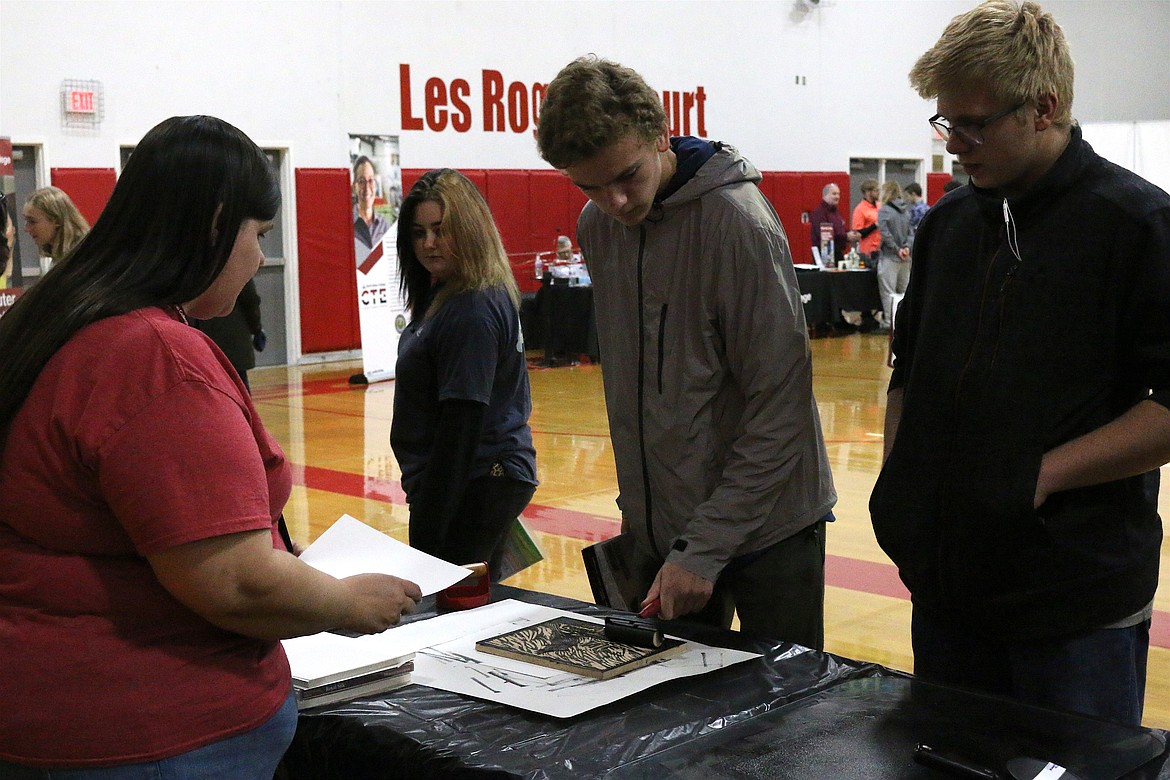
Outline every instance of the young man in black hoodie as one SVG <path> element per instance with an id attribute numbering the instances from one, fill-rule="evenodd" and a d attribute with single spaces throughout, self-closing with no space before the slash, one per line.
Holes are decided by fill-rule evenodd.
<path id="1" fill-rule="evenodd" d="M 1170 457 L 1170 195 L 1093 153 L 1071 116 L 1073 64 L 1060 26 L 1035 3 L 990 0 L 951 21 L 937 44 L 917 61 L 909 77 L 921 96 L 938 100 L 933 124 L 970 177 L 970 184 L 945 196 L 920 223 L 914 247 L 914 270 L 898 317 L 885 427 L 886 459 L 869 504 L 876 533 L 914 597 L 912 635 L 917 675 L 1132 724 L 1141 721 L 1150 623 L 1163 533 L 1157 511 L 1158 470 Z"/>

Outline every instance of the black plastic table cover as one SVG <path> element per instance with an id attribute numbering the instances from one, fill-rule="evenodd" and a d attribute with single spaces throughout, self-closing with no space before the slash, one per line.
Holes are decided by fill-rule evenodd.
<path id="1" fill-rule="evenodd" d="M 740 634 L 669 623 L 666 631 L 698 641 L 761 653 L 763 657 L 708 674 L 669 682 L 572 719 L 561 720 L 414 684 L 380 697 L 302 713 L 295 738 L 281 771 L 288 780 L 425 778 L 558 780 L 572 778 L 693 778 L 704 780 L 767 778 L 917 778 L 944 777 L 912 763 L 914 741 L 931 740 L 974 759 L 993 763 L 1020 754 L 1075 763 L 1077 744 L 1091 752 L 1120 746 L 1133 752 L 1107 759 L 1127 771 L 1081 777 L 1170 780 L 1170 770 L 1159 774 L 1166 757 L 1163 732 L 1114 726 L 1092 719 L 1035 709 L 1005 700 L 932 686 L 878 665 L 810 651 L 788 643 L 746 640 Z M 495 585 L 492 599 L 512 598 L 587 614 L 606 615 L 610 610 L 559 597 Z M 413 620 L 434 615 L 433 599 L 425 599 Z"/>
<path id="2" fill-rule="evenodd" d="M 797 278 L 803 300 L 806 323 L 811 326 L 838 323 L 841 319 L 840 311 L 855 311 L 864 312 L 878 310 L 882 308 L 876 273 L 873 269 L 848 271 L 797 269 Z"/>
<path id="3" fill-rule="evenodd" d="M 541 320 L 542 334 L 542 344 L 547 359 L 551 360 L 559 356 L 585 354 L 596 360 L 598 356 L 596 325 L 593 300 L 593 290 L 591 286 L 571 286 L 563 282 L 568 281 L 547 279 L 536 295 L 536 306 Z"/>

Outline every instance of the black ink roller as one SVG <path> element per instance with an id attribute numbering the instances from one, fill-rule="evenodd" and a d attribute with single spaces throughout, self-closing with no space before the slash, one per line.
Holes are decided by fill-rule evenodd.
<path id="1" fill-rule="evenodd" d="M 920 744 L 915 748 L 913 756 L 916 763 L 939 770 L 957 777 L 966 778 L 973 780 L 1002 780 L 1001 775 L 993 769 L 972 763 L 956 756 L 938 751 L 926 744 Z"/>
<path id="2" fill-rule="evenodd" d="M 663 633 L 659 627 L 657 620 L 630 615 L 618 615 L 606 617 L 604 631 L 606 638 L 612 641 L 624 644 L 653 649 L 661 647 L 664 641 Z"/>

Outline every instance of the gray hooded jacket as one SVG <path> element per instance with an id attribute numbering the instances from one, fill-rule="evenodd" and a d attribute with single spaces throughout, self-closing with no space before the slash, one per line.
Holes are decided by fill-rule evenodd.
<path id="1" fill-rule="evenodd" d="M 686 184 L 656 207 L 641 225 L 627 228 L 589 202 L 581 214 L 577 231 L 592 275 L 606 400 L 617 469 L 623 527 L 633 533 L 641 549 L 713 581 L 733 558 L 764 549 L 806 528 L 830 511 L 836 500 L 812 388 L 812 365 L 800 294 L 785 233 L 774 211 L 758 189 L 761 174 L 733 148 L 723 144 Z"/>

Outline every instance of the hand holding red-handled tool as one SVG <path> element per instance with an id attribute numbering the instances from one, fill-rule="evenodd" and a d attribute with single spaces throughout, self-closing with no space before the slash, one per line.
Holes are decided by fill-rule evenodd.
<path id="1" fill-rule="evenodd" d="M 713 592 L 714 583 L 675 564 L 666 561 L 658 572 L 642 604 L 642 616 L 656 615 L 666 620 L 673 620 L 702 610 L 708 603 Z"/>

